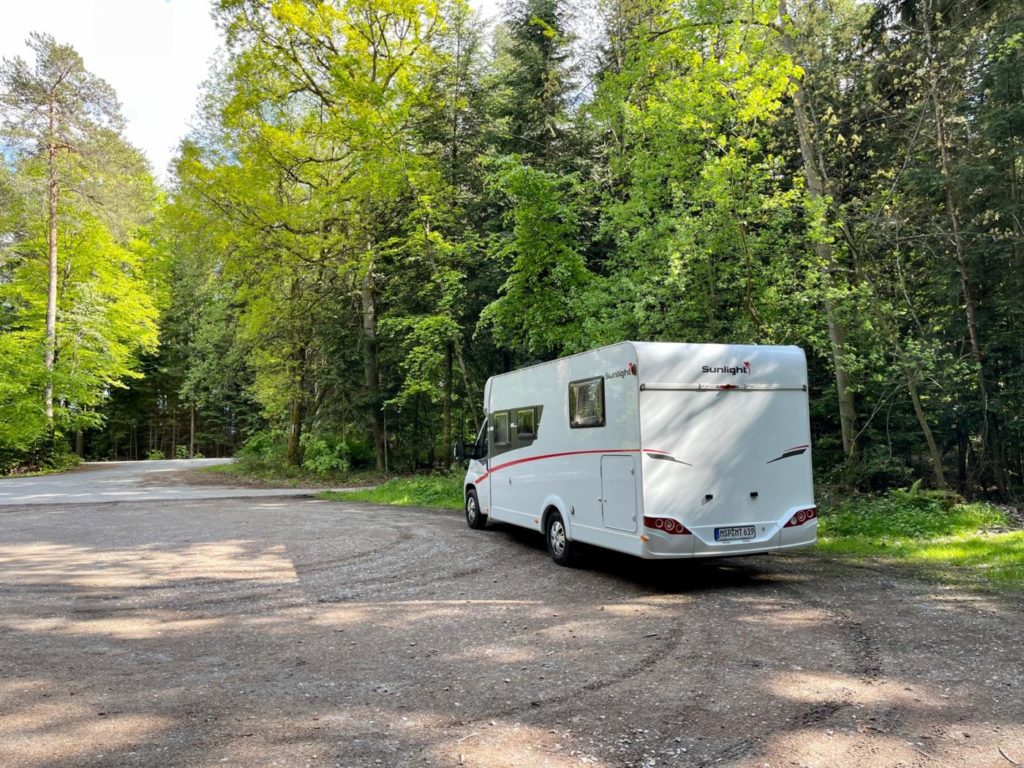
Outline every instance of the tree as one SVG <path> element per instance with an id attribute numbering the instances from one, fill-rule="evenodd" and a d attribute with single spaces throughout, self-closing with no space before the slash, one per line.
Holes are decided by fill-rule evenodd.
<path id="1" fill-rule="evenodd" d="M 47 168 L 46 184 L 48 276 L 43 360 L 47 374 L 43 392 L 45 413 L 50 434 L 54 433 L 54 389 L 53 374 L 57 350 L 58 257 L 58 203 L 63 179 L 68 171 L 60 156 L 87 156 L 96 134 L 105 129 L 119 129 L 123 122 L 115 93 L 105 82 L 87 71 L 80 56 L 72 47 L 58 44 L 51 36 L 33 33 L 27 43 L 35 54 L 35 64 L 31 66 L 21 58 L 4 59 L 0 65 L 0 101 L 5 111 L 3 127 L 5 137 L 21 150 L 37 157 L 45 155 Z"/>
<path id="2" fill-rule="evenodd" d="M 510 0 L 505 8 L 507 37 L 499 38 L 500 52 L 497 61 L 499 68 L 496 79 L 502 89 L 496 116 L 501 121 L 496 143 L 502 153 L 520 155 L 527 164 L 555 170 L 563 153 L 568 152 L 565 142 L 569 124 L 570 90 L 572 86 L 572 38 L 567 29 L 566 8 L 563 0 Z"/>

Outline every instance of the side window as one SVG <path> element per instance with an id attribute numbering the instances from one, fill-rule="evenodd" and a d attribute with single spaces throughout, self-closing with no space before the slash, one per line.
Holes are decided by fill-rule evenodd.
<path id="1" fill-rule="evenodd" d="M 497 448 L 506 447 L 510 444 L 509 413 L 506 411 L 492 414 L 491 419 L 493 422 L 492 439 L 493 447 Z"/>
<path id="2" fill-rule="evenodd" d="M 536 417 L 535 408 L 530 408 L 516 409 L 516 419 L 515 421 L 517 438 L 522 441 L 528 441 L 534 439 L 537 434 Z"/>
<path id="3" fill-rule="evenodd" d="M 477 437 L 475 448 L 475 455 L 477 459 L 483 459 L 487 457 L 488 439 L 487 441 L 488 429 L 488 423 L 486 419 Z"/>
<path id="4" fill-rule="evenodd" d="M 568 391 L 569 399 L 569 419 L 571 428 L 604 427 L 606 422 L 605 416 L 604 381 L 603 376 L 569 383 Z"/>

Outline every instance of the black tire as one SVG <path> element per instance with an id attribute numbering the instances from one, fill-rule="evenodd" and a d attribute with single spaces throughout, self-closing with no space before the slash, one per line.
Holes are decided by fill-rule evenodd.
<path id="1" fill-rule="evenodd" d="M 469 489 L 466 494 L 465 507 L 465 514 L 467 523 L 470 528 L 478 530 L 484 528 L 487 523 L 487 515 L 482 512 L 475 489 Z"/>
<path id="2" fill-rule="evenodd" d="M 559 511 L 552 511 L 546 520 L 545 535 L 548 552 L 554 562 L 562 567 L 571 567 L 575 561 L 573 544 L 567 536 L 565 523 Z"/>

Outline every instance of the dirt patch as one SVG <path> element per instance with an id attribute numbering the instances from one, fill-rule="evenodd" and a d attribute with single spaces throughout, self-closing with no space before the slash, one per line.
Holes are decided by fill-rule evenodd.
<path id="1" fill-rule="evenodd" d="M 132 765 L 189 766 L 757 766 L 1007 766 L 1024 761 L 1024 660 L 1020 640 L 1024 619 L 1018 601 L 968 594 L 907 578 L 894 570 L 853 568 L 807 554 L 693 563 L 648 563 L 595 550 L 576 571 L 552 565 L 540 537 L 505 526 L 470 532 L 457 514 L 285 498 L 149 503 L 11 510 L 0 535 L 0 764 L 5 766 Z"/>
<path id="2" fill-rule="evenodd" d="M 237 476 L 233 474 L 222 472 L 213 472 L 200 469 L 188 469 L 153 473 L 145 476 L 139 484 L 144 487 L 190 486 L 206 487 L 251 488 L 270 489 L 274 488 L 293 487 L 280 483 L 276 483 L 246 476 Z"/>
<path id="3" fill-rule="evenodd" d="M 353 489 L 374 486 L 363 483 L 355 484 L 342 484 L 332 481 L 320 481 L 306 477 L 302 478 L 301 483 L 297 481 L 270 480 L 246 475 L 237 475 L 225 472 L 214 472 L 201 469 L 187 469 L 154 473 L 145 476 L 139 483 L 144 487 L 193 486 L 202 487 L 276 489 L 302 487 L 307 488 L 321 488 L 325 490 L 344 488 Z"/>

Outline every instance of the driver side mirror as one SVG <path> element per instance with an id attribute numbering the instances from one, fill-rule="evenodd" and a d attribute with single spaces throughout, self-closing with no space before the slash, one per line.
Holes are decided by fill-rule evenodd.
<path id="1" fill-rule="evenodd" d="M 453 453 L 454 459 L 457 461 L 465 461 L 463 460 L 474 458 L 474 446 L 467 446 L 465 442 L 460 440 L 454 444 Z"/>

